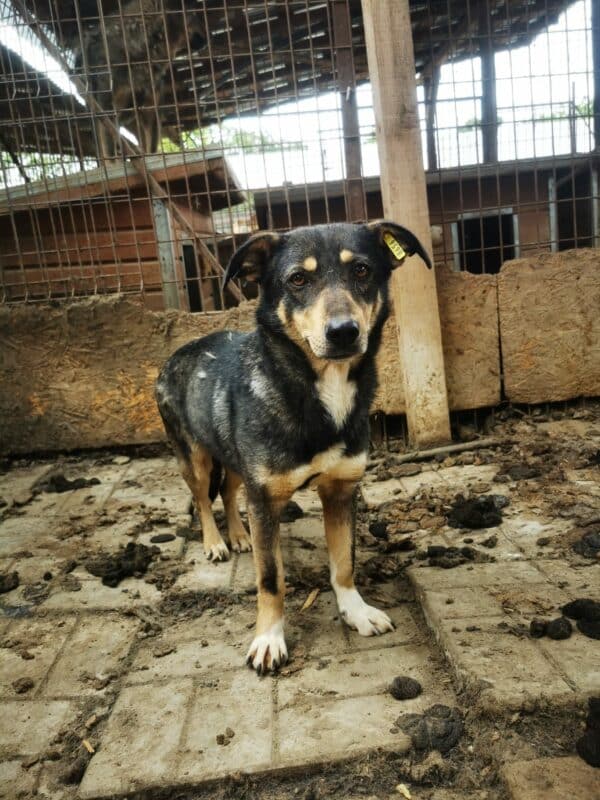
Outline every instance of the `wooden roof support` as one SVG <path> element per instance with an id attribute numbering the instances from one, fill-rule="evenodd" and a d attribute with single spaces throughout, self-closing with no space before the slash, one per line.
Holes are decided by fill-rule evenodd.
<path id="1" fill-rule="evenodd" d="M 356 79 L 353 60 L 351 18 L 348 0 L 332 0 L 332 12 L 334 43 L 334 59 L 338 89 L 340 93 L 342 118 L 345 165 L 345 191 L 348 222 L 366 222 L 367 214 L 362 179 L 360 133 L 356 93 Z"/>
<path id="2" fill-rule="evenodd" d="M 363 13 L 369 69 L 373 91 L 384 215 L 412 230 L 431 255 L 432 247 L 417 105 L 414 54 L 408 0 L 362 0 Z M 419 448 L 451 441 L 450 427 L 435 273 L 426 269 L 419 258 L 414 257 L 407 260 L 393 275 L 391 289 L 397 325 L 409 436 L 412 443 Z"/>
<path id="3" fill-rule="evenodd" d="M 498 159 L 498 122 L 496 90 L 495 53 L 491 30 L 490 13 L 491 9 L 487 0 L 483 0 L 479 9 L 479 44 L 481 63 L 482 96 L 481 101 L 481 125 L 483 152 L 483 162 L 488 163 L 495 163 Z"/>
<path id="4" fill-rule="evenodd" d="M 594 79 L 593 84 L 594 88 L 593 107 L 593 120 L 594 146 L 597 151 L 600 150 L 600 0 L 592 0 L 591 9 L 592 47 L 593 71 Z"/>

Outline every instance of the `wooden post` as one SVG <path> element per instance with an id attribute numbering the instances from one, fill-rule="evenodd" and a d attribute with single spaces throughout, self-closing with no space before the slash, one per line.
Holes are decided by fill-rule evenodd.
<path id="1" fill-rule="evenodd" d="M 483 154 L 483 161 L 487 163 L 495 163 L 498 159 L 498 120 L 496 94 L 495 56 L 490 28 L 490 8 L 488 2 L 483 1 L 480 7 L 479 26 L 479 44 L 481 63 L 482 97 L 481 103 L 482 113 L 481 123 Z"/>
<path id="2" fill-rule="evenodd" d="M 369 69 L 373 92 L 377 138 L 381 172 L 381 187 L 385 217 L 409 228 L 420 240 L 427 251 L 432 252 L 431 236 L 417 103 L 414 56 L 408 0 L 362 0 L 363 16 Z M 435 272 L 426 269 L 420 259 L 412 257 L 393 273 L 391 290 L 397 325 L 410 442 L 419 448 L 451 441 Z"/>
<path id="3" fill-rule="evenodd" d="M 350 12 L 347 0 L 332 0 L 332 12 L 334 43 L 334 58 L 338 88 L 340 93 L 345 163 L 345 176 L 344 185 L 346 201 L 347 220 L 351 222 L 364 222 L 367 218 L 363 188 L 360 135 L 356 94 L 356 84 L 352 51 L 352 36 Z"/>
<path id="4" fill-rule="evenodd" d="M 593 73 L 594 77 L 593 118 L 594 148 L 600 151 L 600 0 L 592 0 L 591 7 L 592 48 Z"/>
<path id="5" fill-rule="evenodd" d="M 425 108 L 426 112 L 426 139 L 427 145 L 428 167 L 428 171 L 434 171 L 438 169 L 438 161 L 435 131 L 435 123 L 437 96 L 441 69 L 438 64 L 433 64 L 430 75 L 424 77 Z"/>

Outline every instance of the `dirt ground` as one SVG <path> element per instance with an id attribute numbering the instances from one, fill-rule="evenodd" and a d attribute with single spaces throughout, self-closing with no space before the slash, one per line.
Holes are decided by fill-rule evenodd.
<path id="1" fill-rule="evenodd" d="M 565 618 L 561 609 L 576 599 L 600 600 L 600 402 L 554 408 L 504 409 L 488 416 L 479 429 L 463 423 L 455 430 L 459 449 L 434 455 L 411 454 L 399 440 L 374 449 L 358 505 L 357 582 L 367 599 L 389 610 L 398 630 L 389 636 L 361 639 L 343 627 L 331 596 L 319 508 L 313 492 L 299 492 L 283 526 L 290 662 L 277 678 L 258 679 L 242 665 L 253 622 L 253 570 L 249 554 L 237 554 L 224 565 L 207 564 L 188 494 L 169 453 L 161 447 L 65 455 L 47 460 L 4 460 L 0 474 L 0 690 L 6 729 L 0 737 L 0 797 L 92 798 L 130 796 L 141 798 L 254 798 L 258 800 L 414 797 L 434 800 L 574 797 L 586 800 L 600 796 L 600 770 L 588 767 L 576 751 L 585 729 L 588 698 L 600 695 L 600 643 L 597 620 Z M 434 744 L 449 733 L 448 721 L 432 723 L 427 715 L 436 703 L 452 710 L 460 731 L 455 742 L 441 754 Z M 424 689 L 417 699 L 395 701 L 388 689 L 398 674 L 417 678 Z M 557 638 L 543 624 L 562 617 Z M 524 778 L 518 764 L 542 765 Z M 579 794 L 566 791 L 574 780 Z"/>

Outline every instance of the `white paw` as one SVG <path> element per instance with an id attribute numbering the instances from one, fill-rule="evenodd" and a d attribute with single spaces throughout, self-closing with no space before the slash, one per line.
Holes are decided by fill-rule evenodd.
<path id="1" fill-rule="evenodd" d="M 252 549 L 251 540 L 247 533 L 243 532 L 244 533 L 240 535 L 235 537 L 230 537 L 230 542 L 232 550 L 238 553 L 245 552 L 250 552 Z"/>
<path id="2" fill-rule="evenodd" d="M 209 546 L 205 546 L 205 553 L 208 560 L 214 562 L 227 561 L 229 558 L 229 551 L 225 542 L 221 541 L 217 543 Z"/>
<path id="3" fill-rule="evenodd" d="M 274 672 L 286 663 L 288 658 L 287 648 L 285 642 L 283 630 L 283 622 L 281 621 L 272 626 L 263 634 L 257 636 L 252 643 L 248 652 L 246 659 L 246 663 L 258 672 L 259 675 L 266 673 L 270 670 Z"/>
<path id="4" fill-rule="evenodd" d="M 394 626 L 388 615 L 382 611 L 365 603 L 356 589 L 346 589 L 338 588 L 336 591 L 340 615 L 348 626 L 358 631 L 359 635 L 366 636 L 379 635 L 394 630 Z"/>

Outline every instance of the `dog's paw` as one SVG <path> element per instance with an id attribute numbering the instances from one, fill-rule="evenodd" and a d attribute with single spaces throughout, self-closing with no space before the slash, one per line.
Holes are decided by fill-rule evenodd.
<path id="1" fill-rule="evenodd" d="M 259 675 L 261 675 L 270 671 L 274 672 L 286 663 L 288 658 L 287 648 L 285 642 L 282 622 L 277 622 L 263 634 L 256 636 L 249 649 L 246 660 L 247 665 L 255 669 Z"/>
<path id="2" fill-rule="evenodd" d="M 229 560 L 229 551 L 225 542 L 222 540 L 211 545 L 205 545 L 204 549 L 207 559 L 212 562 L 220 562 Z"/>
<path id="3" fill-rule="evenodd" d="M 243 532 L 234 536 L 230 535 L 230 544 L 232 550 L 238 553 L 246 552 L 250 552 L 252 548 L 251 540 L 248 534 L 244 530 Z"/>
<path id="4" fill-rule="evenodd" d="M 386 613 L 364 602 L 357 590 L 349 591 L 342 599 L 338 600 L 341 617 L 348 626 L 358 631 L 359 635 L 366 636 L 379 635 L 394 630 L 394 625 Z"/>

